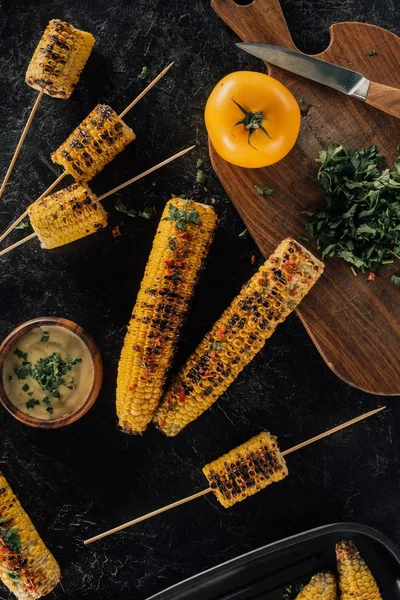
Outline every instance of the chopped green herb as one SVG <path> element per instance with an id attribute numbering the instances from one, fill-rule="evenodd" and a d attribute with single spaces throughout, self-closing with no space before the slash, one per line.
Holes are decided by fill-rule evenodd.
<path id="1" fill-rule="evenodd" d="M 300 105 L 304 104 L 305 101 L 303 97 L 300 97 L 299 102 L 299 104 L 302 104 Z"/>
<path id="2" fill-rule="evenodd" d="M 177 245 L 177 241 L 175 237 L 170 237 L 168 241 L 168 248 L 173 252 L 175 252 Z"/>
<path id="3" fill-rule="evenodd" d="M 374 49 L 370 49 L 368 53 L 371 56 L 375 56 L 377 53 L 378 52 Z"/>
<path id="4" fill-rule="evenodd" d="M 58 390 L 57 389 L 53 389 L 51 392 L 51 396 L 54 398 L 60 398 L 60 394 Z"/>
<path id="5" fill-rule="evenodd" d="M 21 547 L 21 543 L 18 528 L 11 528 L 9 529 L 5 527 L 0 527 L 0 537 L 2 540 L 8 547 L 12 551 L 18 553 Z M 7 524 L 7 519 L 0 519 L 0 524 Z"/>
<path id="6" fill-rule="evenodd" d="M 35 393 L 32 391 L 30 392 L 28 392 L 28 396 L 31 396 Z"/>
<path id="7" fill-rule="evenodd" d="M 164 218 L 164 220 L 169 221 L 175 221 L 175 227 L 180 231 L 185 231 L 188 223 L 199 225 L 201 221 L 200 220 L 200 216 L 197 210 L 194 208 L 187 209 L 191 206 L 191 200 L 185 200 L 182 210 L 173 205 L 170 205 L 169 210 L 169 216 Z"/>
<path id="8" fill-rule="evenodd" d="M 242 239 L 247 239 L 248 237 L 248 229 L 246 228 L 237 236 Z"/>
<path id="9" fill-rule="evenodd" d="M 349 151 L 341 145 L 332 145 L 320 152 L 318 160 L 321 164 L 317 177 L 325 192 L 326 209 L 317 213 L 305 212 L 310 218 L 305 227 L 309 235 L 316 239 L 318 248 L 322 251 L 322 257 L 333 256 L 342 258 L 348 262 L 356 269 L 375 271 L 381 265 L 391 263 L 400 256 L 400 158 L 395 161 L 395 170 L 384 169 L 384 161 L 374 144 L 366 148 Z"/>
<path id="10" fill-rule="evenodd" d="M 272 188 L 265 186 L 261 186 L 257 184 L 254 184 L 254 186 L 259 195 L 270 195 L 274 192 L 273 188 Z"/>
<path id="11" fill-rule="evenodd" d="M 28 409 L 32 408 L 35 406 L 40 404 L 40 401 L 34 398 L 30 398 L 25 404 Z"/>
<path id="12" fill-rule="evenodd" d="M 208 178 L 204 171 L 200 169 L 198 169 L 196 175 L 196 182 L 200 183 L 201 185 L 206 186 L 208 182 Z"/>
<path id="13" fill-rule="evenodd" d="M 391 277 L 391 281 L 396 288 L 400 290 L 400 276 L 396 274 L 393 274 Z"/>
<path id="14" fill-rule="evenodd" d="M 25 229 L 29 227 L 30 222 L 28 219 L 27 221 L 23 221 L 19 223 L 19 224 L 14 227 L 14 229 Z"/>
<path id="15" fill-rule="evenodd" d="M 22 351 L 18 348 L 15 349 L 14 353 L 18 358 L 24 359 L 22 360 L 27 360 L 27 353 Z"/>
<path id="16" fill-rule="evenodd" d="M 29 376 L 31 375 L 31 368 L 27 366 L 20 366 L 15 369 L 15 372 L 19 380 L 20 379 L 25 379 Z"/>
<path id="17" fill-rule="evenodd" d="M 26 383 L 22 386 L 22 390 L 25 392 L 29 392 L 28 391 L 30 388 L 30 386 Z"/>
<path id="18" fill-rule="evenodd" d="M 150 73 L 150 71 L 147 66 L 143 66 L 141 72 L 137 77 L 139 78 L 137 79 L 145 80 L 149 77 Z"/>
<path id="19" fill-rule="evenodd" d="M 6 569 L 7 574 L 12 580 L 12 581 L 16 582 L 20 580 L 20 575 L 18 571 L 13 571 L 9 569 Z"/>
<path id="20" fill-rule="evenodd" d="M 119 197 L 117 199 L 114 206 L 116 210 L 127 215 L 128 216 L 134 218 L 139 216 L 148 219 L 153 215 L 153 211 L 151 207 L 148 207 L 142 210 L 130 209 L 129 210 Z"/>
<path id="21" fill-rule="evenodd" d="M 198 159 L 196 163 L 196 168 L 198 169 L 203 165 L 203 161 L 202 159 Z"/>
<path id="22" fill-rule="evenodd" d="M 225 348 L 226 346 L 226 344 L 221 344 L 217 342 L 214 342 L 210 344 L 210 350 L 220 350 Z"/>
<path id="23" fill-rule="evenodd" d="M 294 600 L 299 593 L 301 592 L 305 585 L 301 584 L 297 584 L 295 585 L 291 585 L 286 588 L 283 596 L 283 600 Z"/>
<path id="24" fill-rule="evenodd" d="M 46 410 L 49 414 L 52 414 L 54 412 L 54 408 L 50 406 L 48 406 L 47 405 Z"/>
<path id="25" fill-rule="evenodd" d="M 298 236 L 299 238 L 300 239 L 307 242 L 308 240 L 309 242 L 309 238 L 305 236 L 300 236 L 300 235 Z"/>
<path id="26" fill-rule="evenodd" d="M 41 337 L 41 342 L 45 343 L 49 341 L 50 336 L 48 332 L 46 331 L 44 331 Z"/>

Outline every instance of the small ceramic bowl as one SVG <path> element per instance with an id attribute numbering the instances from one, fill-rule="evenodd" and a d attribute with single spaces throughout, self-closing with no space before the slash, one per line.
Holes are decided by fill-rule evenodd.
<path id="1" fill-rule="evenodd" d="M 9 334 L 4 340 L 0 346 L 0 401 L 6 410 L 19 421 L 29 426 L 44 429 L 50 429 L 63 427 L 76 421 L 86 414 L 93 405 L 98 396 L 101 388 L 103 376 L 103 368 L 100 352 L 93 339 L 79 326 L 75 323 L 66 319 L 55 317 L 41 317 L 26 322 L 20 325 Z M 35 417 L 19 410 L 6 394 L 3 382 L 3 371 L 5 358 L 13 345 L 22 335 L 35 328 L 41 326 L 51 326 L 49 325 L 63 327 L 69 330 L 79 337 L 87 347 L 93 362 L 94 373 L 93 384 L 91 389 L 85 401 L 72 412 L 64 416 L 46 420 Z"/>

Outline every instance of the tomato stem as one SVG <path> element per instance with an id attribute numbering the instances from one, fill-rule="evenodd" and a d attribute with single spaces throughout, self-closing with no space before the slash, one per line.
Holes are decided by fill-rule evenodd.
<path id="1" fill-rule="evenodd" d="M 272 139 L 262 124 L 265 119 L 262 111 L 251 112 L 242 107 L 232 96 L 232 100 L 244 114 L 244 118 L 240 120 L 232 126 L 232 131 L 238 125 L 243 124 L 246 130 L 248 130 L 248 143 L 253 149 L 258 150 L 251 143 L 251 137 L 256 130 L 261 130 L 270 139 Z"/>

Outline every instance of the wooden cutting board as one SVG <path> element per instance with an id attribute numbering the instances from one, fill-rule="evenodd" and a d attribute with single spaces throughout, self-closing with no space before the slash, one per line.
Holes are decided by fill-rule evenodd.
<path id="1" fill-rule="evenodd" d="M 220 159 L 210 144 L 210 156 L 214 170 L 264 256 L 268 256 L 277 244 L 286 236 L 305 236 L 303 210 L 316 210 L 324 205 L 322 193 L 316 178 L 318 165 L 315 161 L 319 151 L 330 143 L 339 142 L 349 147 L 361 147 L 375 143 L 391 165 L 397 154 L 396 150 L 400 140 L 400 121 L 345 95 L 272 66 L 268 72 L 288 87 L 297 99 L 303 98 L 301 132 L 296 146 L 282 162 L 266 168 L 253 170 L 236 167 Z M 382 269 L 374 282 L 367 280 L 367 275 L 354 276 L 347 263 L 339 259 L 326 259 L 324 275 L 296 311 L 326 363 L 338 376 L 349 384 L 370 393 L 382 395 L 400 395 L 400 293 L 390 281 L 390 273 L 400 273 L 400 262 Z M 400 38 L 388 31 L 375 26 L 351 22 L 332 25 L 330 46 L 317 57 L 358 71 L 371 80 L 400 88 Z M 255 0 L 248 6 L 237 5 L 234 0 L 212 0 L 212 7 L 243 41 L 262 42 L 295 49 L 278 0 Z M 265 198 L 255 193 L 255 183 L 272 187 L 276 191 L 270 196 Z M 319 256 L 313 240 L 306 242 L 298 240 Z M 370 49 L 376 49 L 376 55 L 369 56 Z"/>

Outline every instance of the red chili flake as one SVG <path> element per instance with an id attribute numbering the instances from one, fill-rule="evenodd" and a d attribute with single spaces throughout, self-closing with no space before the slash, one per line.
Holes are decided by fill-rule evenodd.
<path id="1" fill-rule="evenodd" d="M 261 278 L 258 280 L 258 284 L 261 286 L 265 286 L 266 284 L 266 283 L 265 279 Z"/>
<path id="2" fill-rule="evenodd" d="M 296 272 L 296 265 L 295 261 L 291 260 L 288 260 L 283 263 L 282 264 L 282 270 L 286 271 L 285 275 L 286 279 L 290 282 L 293 278 Z"/>
<path id="3" fill-rule="evenodd" d="M 141 349 L 139 344 L 135 344 L 131 347 L 133 347 L 133 350 L 137 351 L 141 351 L 139 350 Z"/>
<path id="4" fill-rule="evenodd" d="M 256 261 L 256 257 L 257 256 L 253 255 L 251 257 L 251 263 L 253 266 Z"/>
<path id="5" fill-rule="evenodd" d="M 166 424 L 167 423 L 163 420 L 164 421 L 160 421 L 159 424 L 161 428 L 164 428 Z"/>
<path id="6" fill-rule="evenodd" d="M 152 208 L 154 214 L 157 214 L 157 211 L 154 205 Z"/>
<path id="7" fill-rule="evenodd" d="M 371 281 L 375 281 L 376 277 L 375 273 L 371 272 L 370 272 L 368 276 L 368 280 Z"/>
<path id="8" fill-rule="evenodd" d="M 112 234 L 114 238 L 118 237 L 122 235 L 120 231 L 119 227 L 117 224 L 112 230 Z"/>
<path id="9" fill-rule="evenodd" d="M 224 331 L 222 329 L 218 329 L 216 333 L 216 335 L 219 339 L 223 339 L 224 335 Z"/>
<path id="10" fill-rule="evenodd" d="M 184 403 L 186 395 L 184 390 L 181 390 L 179 393 L 178 399 L 180 403 Z"/>
<path id="11" fill-rule="evenodd" d="M 130 390 L 128 391 L 132 391 L 132 392 L 136 390 L 137 386 L 137 384 L 134 384 L 130 385 L 128 389 Z"/>

